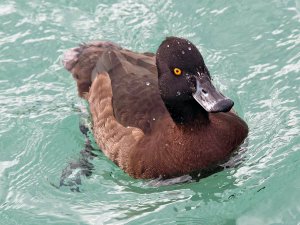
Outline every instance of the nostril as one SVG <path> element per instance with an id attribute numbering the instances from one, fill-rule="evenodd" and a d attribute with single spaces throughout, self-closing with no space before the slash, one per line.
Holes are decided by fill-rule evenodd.
<path id="1" fill-rule="evenodd" d="M 203 89 L 202 88 L 202 92 L 205 94 L 207 94 L 207 91 Z"/>

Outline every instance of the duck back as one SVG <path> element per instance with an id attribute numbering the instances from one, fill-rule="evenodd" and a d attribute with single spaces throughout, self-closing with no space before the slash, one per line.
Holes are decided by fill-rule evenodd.
<path id="1" fill-rule="evenodd" d="M 160 96 L 158 87 L 157 70 L 155 64 L 155 55 L 152 53 L 135 53 L 121 48 L 115 44 L 104 42 L 97 42 L 92 44 L 82 45 L 78 48 L 72 49 L 67 54 L 73 57 L 72 65 L 67 66 L 77 82 L 78 92 L 80 96 L 87 98 L 92 83 L 99 74 L 106 72 L 110 77 L 113 95 L 112 100 L 114 115 L 117 121 L 125 127 L 136 127 L 147 133 L 151 132 L 151 127 L 153 127 L 153 123 L 167 113 L 168 113 Z"/>

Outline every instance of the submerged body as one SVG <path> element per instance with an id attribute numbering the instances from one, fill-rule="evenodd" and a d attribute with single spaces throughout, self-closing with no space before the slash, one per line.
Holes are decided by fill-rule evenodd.
<path id="1" fill-rule="evenodd" d="M 131 176 L 137 178 L 155 178 L 159 177 L 168 178 L 182 175 L 215 167 L 229 158 L 231 154 L 243 141 L 247 135 L 248 131 L 246 123 L 231 111 L 210 113 L 205 110 L 206 105 L 197 104 L 200 100 L 193 91 L 194 98 L 183 88 L 178 86 L 183 85 L 175 75 L 172 82 L 164 78 L 169 75 L 162 71 L 163 67 L 157 61 L 157 55 L 149 53 L 137 53 L 129 51 L 109 42 L 96 42 L 71 49 L 65 54 L 64 65 L 70 71 L 77 82 L 79 95 L 88 100 L 93 121 L 93 132 L 97 143 L 105 155 Z M 224 111 L 229 111 L 232 106 L 223 106 Z M 222 102 L 223 105 L 229 101 L 227 99 Z M 174 70 L 176 74 L 179 70 Z"/>

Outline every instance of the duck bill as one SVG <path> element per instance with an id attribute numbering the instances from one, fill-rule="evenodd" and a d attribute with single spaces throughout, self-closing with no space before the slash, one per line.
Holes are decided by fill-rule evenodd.
<path id="1" fill-rule="evenodd" d="M 211 82 L 212 81 L 208 78 L 203 78 L 195 77 L 196 79 L 196 90 L 193 94 L 194 99 L 208 112 L 214 113 L 221 112 L 228 112 L 233 107 L 234 103 L 232 100 L 226 97 L 215 88 Z"/>

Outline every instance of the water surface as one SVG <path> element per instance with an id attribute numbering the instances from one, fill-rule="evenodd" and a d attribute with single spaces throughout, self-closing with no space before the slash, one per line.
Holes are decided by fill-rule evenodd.
<path id="1" fill-rule="evenodd" d="M 160 1 L 156 0 L 144 1 L 140 0 L 68 1 L 63 0 L 47 1 L 1 0 L 0 5 L 0 198 L 0 224 L 156 224 L 179 224 L 232 225 L 299 224 L 300 218 L 300 137 L 300 4 L 299 0 L 242 1 L 200 1 L 192 0 L 185 2 L 178 0 Z M 61 56 L 66 49 L 91 40 L 110 40 L 136 51 L 156 51 L 157 47 L 164 38 L 172 35 L 188 38 L 199 47 L 217 86 L 235 101 L 235 109 L 251 128 L 244 162 L 236 168 L 231 168 L 199 181 L 165 187 L 152 187 L 143 181 L 133 179 L 126 175 L 100 152 L 92 162 L 94 166 L 93 174 L 88 178 L 83 178 L 80 193 L 71 191 L 69 187 L 55 188 L 59 183 L 62 171 L 70 162 L 78 159 L 86 141 L 78 127 L 83 116 L 80 109 L 86 105 L 77 95 L 74 80 L 62 67 Z"/>

